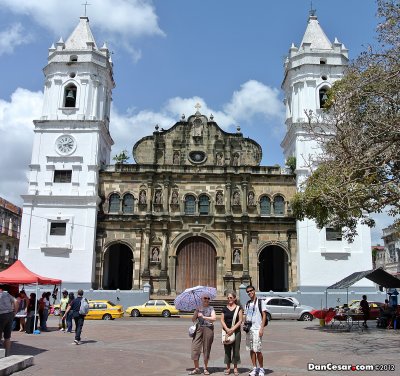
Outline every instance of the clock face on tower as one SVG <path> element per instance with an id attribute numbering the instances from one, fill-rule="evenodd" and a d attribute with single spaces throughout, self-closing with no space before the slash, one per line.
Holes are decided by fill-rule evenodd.
<path id="1" fill-rule="evenodd" d="M 66 155 L 70 154 L 75 150 L 76 146 L 76 142 L 74 138 L 72 136 L 68 135 L 63 135 L 59 137 L 58 137 L 55 144 L 57 152 L 60 154 Z"/>

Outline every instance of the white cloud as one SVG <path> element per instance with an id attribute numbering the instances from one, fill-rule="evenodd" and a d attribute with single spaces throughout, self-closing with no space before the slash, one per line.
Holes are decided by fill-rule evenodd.
<path id="1" fill-rule="evenodd" d="M 137 59 L 141 52 L 132 47 L 132 40 L 139 37 L 157 35 L 161 36 L 165 35 L 158 25 L 158 19 L 151 1 L 149 0 L 92 0 L 87 8 L 87 14 L 93 22 L 95 30 L 99 31 L 104 40 L 114 41 L 115 45 L 120 45 L 124 47 Z M 77 25 L 79 16 L 83 14 L 82 0 L 62 1 L 64 0 L 26 0 L 22 1 L 8 0 L 0 0 L 0 4 L 12 12 L 19 15 L 31 17 L 35 23 L 46 29 L 51 31 L 57 38 L 61 33 L 65 41 L 71 31 L 71 25 Z M 97 43 L 102 44 L 103 40 L 98 40 Z"/>
<path id="2" fill-rule="evenodd" d="M 2 158 L 0 158 L 0 170 L 1 174 L 0 185 L 0 196 L 20 206 L 22 202 L 20 195 L 26 193 L 28 188 L 27 181 L 27 173 L 32 151 L 33 129 L 32 119 L 39 119 L 42 106 L 43 94 L 40 92 L 32 92 L 28 90 L 19 88 L 12 94 L 10 103 L 0 99 L 0 134 L 2 154 Z"/>
<path id="3" fill-rule="evenodd" d="M 384 212 L 380 213 L 375 213 L 371 214 L 371 217 L 375 220 L 376 224 L 374 228 L 371 229 L 371 237 L 372 245 L 379 245 L 377 244 L 383 245 L 384 243 L 382 238 L 383 232 L 382 230 L 387 227 L 393 224 L 396 219 L 396 217 L 389 216 L 385 210 Z"/>
<path id="4" fill-rule="evenodd" d="M 17 46 L 28 43 L 31 38 L 28 34 L 24 33 L 24 29 L 20 23 L 16 23 L 11 26 L 7 29 L 0 32 L 0 56 L 4 54 L 11 54 Z"/>
<path id="5" fill-rule="evenodd" d="M 240 90 L 234 92 L 231 101 L 224 106 L 224 111 L 238 121 L 242 120 L 246 120 L 256 115 L 263 115 L 266 119 L 277 118 L 283 118 L 284 112 L 284 107 L 279 97 L 280 92 L 278 89 L 267 86 L 260 82 L 254 80 L 250 80 L 241 85 Z"/>

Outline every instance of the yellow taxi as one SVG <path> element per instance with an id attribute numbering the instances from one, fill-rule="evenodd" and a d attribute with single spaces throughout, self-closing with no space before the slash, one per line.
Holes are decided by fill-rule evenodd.
<path id="1" fill-rule="evenodd" d="M 117 318 L 121 318 L 124 314 L 122 305 L 117 305 L 107 300 L 89 300 L 89 311 L 85 318 L 86 319 L 94 319 L 111 320 Z"/>
<path id="2" fill-rule="evenodd" d="M 158 316 L 169 317 L 172 315 L 176 315 L 180 312 L 178 311 L 175 306 L 169 304 L 164 300 L 150 300 L 142 305 L 136 306 L 131 306 L 126 309 L 126 313 L 133 317 L 138 317 L 142 315 L 153 316 Z"/>

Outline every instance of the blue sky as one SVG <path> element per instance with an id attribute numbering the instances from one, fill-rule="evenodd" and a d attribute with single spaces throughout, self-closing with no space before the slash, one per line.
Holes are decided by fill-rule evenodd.
<path id="1" fill-rule="evenodd" d="M 177 121 L 182 113 L 193 114 L 196 101 L 202 104 L 201 112 L 207 115 L 213 113 L 218 124 L 226 130 L 233 132 L 239 124 L 244 135 L 255 139 L 263 148 L 263 165 L 284 164 L 280 143 L 285 133 L 283 97 L 280 87 L 283 77 L 283 61 L 292 42 L 299 45 L 305 30 L 311 3 L 307 0 L 283 0 L 277 1 L 255 0 L 90 0 L 87 9 L 91 27 L 98 46 L 106 41 L 113 55 L 115 82 L 110 130 L 115 142 L 113 155 L 125 148 L 130 151 L 138 139 L 153 132 L 155 124 L 167 129 Z M 27 191 L 27 173 L 33 136 L 32 120 L 40 117 L 44 79 L 42 69 L 46 65 L 48 48 L 62 36 L 65 41 L 84 13 L 83 0 L 58 0 L 0 0 L 0 61 L 2 76 L 0 87 L 0 136 L 3 143 L 0 165 L 0 196 L 20 205 L 22 201 L 19 196 Z M 350 57 L 354 58 L 369 44 L 375 42 L 376 4 L 374 0 L 312 0 L 320 23 L 331 42 L 336 36 L 349 50 Z M 374 232 L 374 238 L 380 240 L 379 227 L 392 221 L 379 216 L 380 225 Z"/>

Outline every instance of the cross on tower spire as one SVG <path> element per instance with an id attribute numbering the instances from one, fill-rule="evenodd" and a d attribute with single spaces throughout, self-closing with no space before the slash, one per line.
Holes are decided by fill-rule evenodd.
<path id="1" fill-rule="evenodd" d="M 84 4 L 80 4 L 83 5 L 85 10 L 84 11 L 84 17 L 87 17 L 87 6 L 90 5 L 92 5 L 86 1 Z"/>

